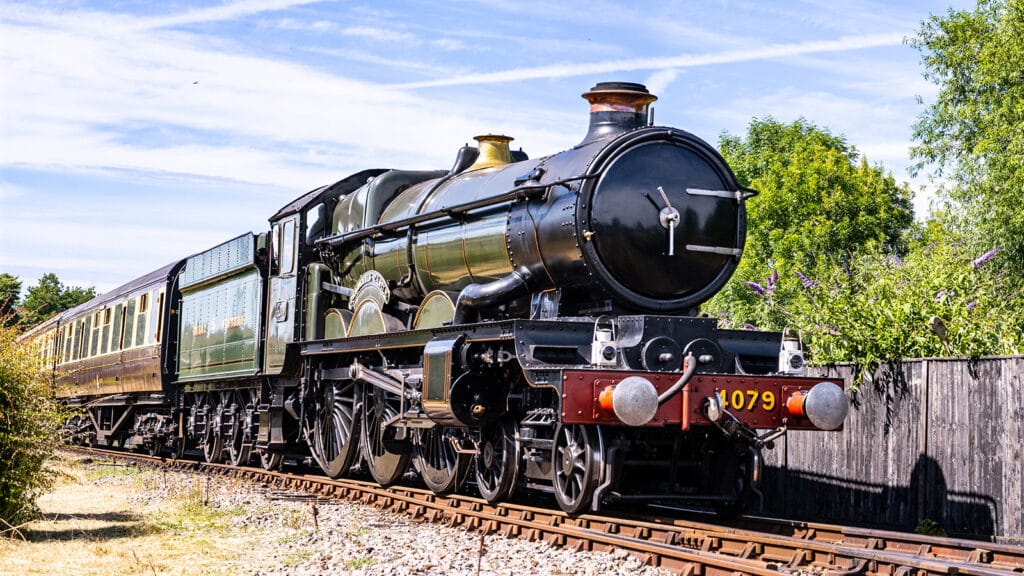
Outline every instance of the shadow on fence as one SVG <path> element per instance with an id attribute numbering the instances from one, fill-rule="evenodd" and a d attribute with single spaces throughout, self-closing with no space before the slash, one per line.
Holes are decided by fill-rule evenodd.
<path id="1" fill-rule="evenodd" d="M 1000 505 L 993 497 L 978 493 L 949 490 L 941 467 L 935 459 L 921 455 L 910 472 L 910 484 L 905 486 L 893 486 L 810 472 L 791 470 L 772 466 L 766 468 L 765 487 L 768 493 L 783 494 L 782 498 L 767 502 L 768 512 L 806 521 L 836 522 L 875 527 L 881 526 L 906 531 L 920 530 L 972 538 L 991 538 L 994 534 L 1000 512 Z"/>

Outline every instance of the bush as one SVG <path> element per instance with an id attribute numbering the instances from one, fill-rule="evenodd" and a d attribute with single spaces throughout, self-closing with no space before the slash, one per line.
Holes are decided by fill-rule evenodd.
<path id="1" fill-rule="evenodd" d="M 778 269 L 762 280 L 744 282 L 744 300 L 716 310 L 725 326 L 774 329 L 793 327 L 801 331 L 812 362 L 819 365 L 841 362 L 855 363 L 857 370 L 855 385 L 869 379 L 879 366 L 906 358 L 943 357 L 972 357 L 1020 353 L 1024 348 L 1024 301 L 1020 289 L 1000 271 L 1006 253 L 997 247 L 978 255 L 963 243 L 942 241 L 914 247 L 904 258 L 878 251 L 867 251 L 851 256 L 847 263 L 825 263 L 812 270 Z"/>
<path id="2" fill-rule="evenodd" d="M 51 400 L 52 390 L 45 371 L 40 368 L 37 360 L 29 346 L 17 340 L 18 333 L 15 329 L 0 325 L 0 534 L 11 534 L 14 528 L 34 517 L 38 510 L 34 500 L 52 485 L 53 473 L 45 468 L 45 462 L 53 453 L 59 442 L 58 430 L 64 420 L 63 409 Z"/>

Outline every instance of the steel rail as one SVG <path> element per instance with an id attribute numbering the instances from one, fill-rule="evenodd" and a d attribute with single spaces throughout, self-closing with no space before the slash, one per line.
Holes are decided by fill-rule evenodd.
<path id="1" fill-rule="evenodd" d="M 381 487 L 372 482 L 244 468 L 97 449 L 87 449 L 93 453 L 182 470 L 221 476 L 232 476 L 278 488 L 314 494 L 327 498 L 359 501 L 406 515 L 417 521 L 438 522 L 503 536 L 545 541 L 550 544 L 581 550 L 605 551 L 625 550 L 647 564 L 685 575 L 724 576 L 738 574 L 826 574 L 850 576 L 925 576 L 929 575 L 1018 576 L 1024 571 L 1024 547 L 924 536 L 892 532 L 756 518 L 742 521 L 762 526 L 758 530 L 661 516 L 623 516 L 583 515 L 571 518 L 559 510 L 508 503 L 492 505 L 481 499 L 459 495 L 439 496 L 428 490 L 404 486 Z"/>

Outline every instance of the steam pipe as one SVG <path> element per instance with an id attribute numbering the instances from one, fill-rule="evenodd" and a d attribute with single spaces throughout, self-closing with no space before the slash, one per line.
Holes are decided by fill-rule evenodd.
<path id="1" fill-rule="evenodd" d="M 530 275 L 526 268 L 521 267 L 502 278 L 485 284 L 471 284 L 463 288 L 456 301 L 453 323 L 458 324 L 467 323 L 471 311 L 500 304 L 524 295 L 528 294 L 530 290 L 528 282 Z"/>

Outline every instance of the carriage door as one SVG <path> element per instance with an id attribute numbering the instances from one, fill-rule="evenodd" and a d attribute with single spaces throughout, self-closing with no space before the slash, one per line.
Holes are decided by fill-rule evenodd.
<path id="1" fill-rule="evenodd" d="M 265 373 L 276 374 L 281 372 L 285 363 L 285 356 L 287 345 L 294 341 L 297 279 L 297 214 L 274 224 L 271 233 L 271 257 L 268 286 L 267 311 L 267 330 L 265 350 Z"/>

